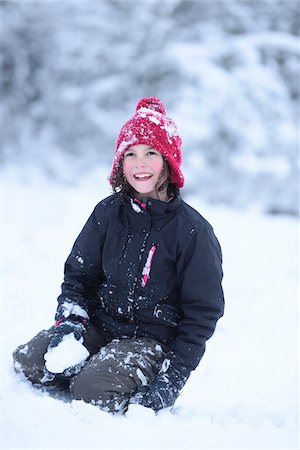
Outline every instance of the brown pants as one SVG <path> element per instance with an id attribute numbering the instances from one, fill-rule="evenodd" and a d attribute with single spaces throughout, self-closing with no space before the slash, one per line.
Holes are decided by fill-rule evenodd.
<path id="1" fill-rule="evenodd" d="M 165 357 L 165 353 L 158 342 L 148 338 L 112 339 L 91 325 L 84 335 L 84 343 L 91 355 L 80 373 L 67 380 L 63 380 L 58 377 L 44 385 L 55 385 L 69 388 L 73 398 L 97 405 L 106 411 L 114 412 L 126 410 L 130 398 L 141 385 L 151 383 L 157 374 Z M 45 361 L 44 356 L 54 332 L 54 326 L 48 330 L 44 330 L 39 333 L 30 341 L 26 344 L 18 347 L 13 354 L 15 370 L 24 374 L 33 384 L 43 384 L 44 370 Z"/>

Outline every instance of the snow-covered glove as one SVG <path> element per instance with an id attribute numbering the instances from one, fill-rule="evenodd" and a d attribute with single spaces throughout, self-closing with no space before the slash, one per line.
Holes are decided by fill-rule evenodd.
<path id="1" fill-rule="evenodd" d="M 151 384 L 147 386 L 142 386 L 132 398 L 131 397 L 130 403 L 139 404 L 157 411 L 164 408 L 172 406 L 175 402 L 190 375 L 190 370 L 182 366 L 177 366 L 171 364 L 165 373 L 160 373 L 164 370 L 163 368 Z"/>
<path id="2" fill-rule="evenodd" d="M 54 335 L 51 340 L 49 344 L 48 350 L 57 346 L 61 343 L 64 337 L 65 336 L 73 332 L 76 340 L 81 341 L 83 334 L 86 330 L 87 320 L 79 316 L 71 315 L 66 318 L 56 321 L 56 327 Z"/>
<path id="3" fill-rule="evenodd" d="M 48 379 L 53 375 L 65 378 L 79 373 L 85 364 L 86 360 L 90 355 L 89 351 L 83 346 L 83 334 L 86 329 L 87 321 L 81 317 L 77 316 L 70 316 L 56 323 L 56 329 L 54 335 L 51 340 L 46 353 L 44 356 L 45 361 L 45 367 Z"/>

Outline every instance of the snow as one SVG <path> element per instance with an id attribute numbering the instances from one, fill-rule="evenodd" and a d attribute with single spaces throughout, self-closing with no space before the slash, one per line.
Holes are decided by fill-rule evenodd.
<path id="1" fill-rule="evenodd" d="M 226 310 L 199 366 L 192 374 L 173 409 L 155 413 L 137 405 L 131 406 L 125 416 L 111 415 L 81 401 L 72 401 L 68 396 L 34 387 L 21 376 L 14 373 L 11 354 L 18 345 L 24 344 L 40 330 L 52 326 L 63 273 L 63 265 L 74 241 L 96 203 L 109 194 L 108 186 L 98 191 L 110 168 L 100 168 L 77 186 L 62 186 L 33 173 L 7 171 L 3 179 L 3 254 L 5 263 L 2 267 L 4 300 L 1 306 L 1 341 L 2 346 L 1 373 L 1 448 L 6 449 L 162 449 L 294 449 L 298 448 L 298 281 L 298 221 L 292 217 L 263 215 L 254 209 L 242 212 L 233 209 L 208 206 L 195 197 L 185 195 L 185 199 L 211 222 L 221 242 L 224 256 L 224 286 L 226 301 Z"/>
<path id="2" fill-rule="evenodd" d="M 7 172 L 1 180 L 1 274 L 3 281 L 1 301 L 1 381 L 0 448 L 11 449 L 117 449 L 214 449 L 298 449 L 298 377 L 299 221 L 292 217 L 263 215 L 262 211 L 297 214 L 299 207 L 299 45 L 298 2 L 229 0 L 193 2 L 155 0 L 150 2 L 69 2 L 0 2 L 1 86 L 0 120 L 2 125 L 1 154 Z M 24 354 L 29 350 L 26 344 L 37 332 L 52 326 L 66 257 L 70 252 L 75 239 L 97 202 L 110 194 L 107 181 L 110 169 L 100 165 L 111 163 L 115 140 L 122 125 L 133 115 L 136 103 L 143 95 L 155 95 L 162 99 L 170 116 L 178 124 L 183 143 L 183 168 L 187 189 L 182 191 L 186 200 L 212 222 L 223 249 L 226 310 L 199 366 L 192 374 L 174 408 L 157 414 L 138 405 L 131 405 L 126 416 L 113 416 L 81 401 L 73 401 L 66 395 L 35 388 L 13 371 L 11 352 L 22 343 Z M 114 157 L 117 162 L 125 147 L 135 143 L 129 134 Z M 239 212 L 228 207 L 208 206 L 204 201 L 246 208 Z M 170 138 L 177 130 L 167 129 Z M 77 255 L 78 264 L 85 264 Z"/>
<path id="3" fill-rule="evenodd" d="M 144 267 L 142 273 L 143 276 L 142 281 L 142 285 L 143 287 L 146 286 L 150 273 L 153 259 L 155 251 L 156 251 L 156 246 L 152 246 L 150 250 L 149 251 L 147 259 Z"/>
<path id="4" fill-rule="evenodd" d="M 131 205 L 133 210 L 137 213 L 139 213 L 143 212 L 143 210 L 139 205 L 135 203 L 133 199 L 130 199 Z"/>
<path id="5" fill-rule="evenodd" d="M 148 384 L 147 379 L 141 370 L 138 368 L 136 371 L 138 377 L 141 381 L 143 386 Z"/>
<path id="6" fill-rule="evenodd" d="M 149 408 L 146 408 L 140 405 L 132 404 L 133 405 L 129 405 L 128 412 L 127 410 L 126 416 L 129 420 L 130 419 L 136 420 L 137 418 L 142 421 L 148 421 L 154 418 L 156 416 L 155 415 L 154 411 Z"/>
<path id="7" fill-rule="evenodd" d="M 89 357 L 90 353 L 82 343 L 75 338 L 74 333 L 70 333 L 64 337 L 62 341 L 58 346 L 51 349 L 46 353 L 44 357 L 46 362 L 45 365 L 48 370 L 53 373 L 62 373 L 66 369 L 76 365 L 84 361 Z"/>
<path id="8" fill-rule="evenodd" d="M 82 257 L 76 256 L 77 261 L 81 264 L 83 264 L 84 263 L 84 259 Z"/>
<path id="9" fill-rule="evenodd" d="M 63 313 L 63 314 L 65 318 L 71 315 L 72 314 L 88 319 L 88 315 L 86 311 L 78 305 L 74 305 L 71 301 L 69 302 L 64 301 L 62 305 Z M 83 264 L 83 259 L 81 258 L 80 258 L 82 261 L 78 261 L 82 264 Z"/>

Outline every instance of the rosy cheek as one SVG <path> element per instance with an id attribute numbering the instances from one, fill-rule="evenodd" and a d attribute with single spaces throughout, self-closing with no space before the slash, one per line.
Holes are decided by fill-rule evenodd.
<path id="1" fill-rule="evenodd" d="M 161 173 L 162 169 L 163 169 L 163 165 L 161 161 L 159 159 L 158 161 L 154 161 L 152 165 L 152 167 L 155 171 L 157 173 Z"/>
<path id="2" fill-rule="evenodd" d="M 127 178 L 130 172 L 130 168 L 128 163 L 126 163 L 126 159 L 123 164 L 123 173 L 125 176 Z"/>

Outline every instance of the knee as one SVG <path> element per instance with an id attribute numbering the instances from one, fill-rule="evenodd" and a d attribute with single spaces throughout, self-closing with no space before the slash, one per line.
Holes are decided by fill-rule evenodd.
<path id="1" fill-rule="evenodd" d="M 73 398 L 77 400 L 83 400 L 88 403 L 91 402 L 91 398 L 90 400 L 86 395 L 85 377 L 83 376 L 84 372 L 84 368 L 80 373 L 72 377 L 71 381 L 70 382 L 70 391 L 72 395 Z"/>
<path id="2" fill-rule="evenodd" d="M 13 362 L 14 370 L 18 373 L 26 371 L 26 368 L 29 368 L 31 364 L 30 363 L 29 348 L 27 344 L 19 346 L 12 354 L 13 358 Z"/>
<path id="3" fill-rule="evenodd" d="M 44 355 L 47 347 L 44 345 L 41 346 L 39 340 L 33 340 L 25 344 L 20 346 L 14 351 L 12 355 L 13 359 L 13 365 L 14 369 L 17 373 L 21 373 L 33 383 L 39 384 L 44 375 Z"/>
<path id="4" fill-rule="evenodd" d="M 128 375 L 121 375 L 104 361 L 101 362 L 97 361 L 97 365 L 89 364 L 78 374 L 72 378 L 70 385 L 70 389 L 73 399 L 80 400 L 99 406 L 103 410 L 109 412 L 119 412 L 126 408 L 130 397 L 136 389 L 136 384 L 133 378 Z"/>
<path id="5" fill-rule="evenodd" d="M 20 347 L 13 352 L 13 366 L 16 373 L 24 375 L 28 380 L 35 384 L 39 384 L 44 374 L 42 368 L 38 368 L 31 359 L 26 352 L 27 348 L 24 346 Z"/>
<path id="6" fill-rule="evenodd" d="M 96 405 L 101 405 L 104 396 L 100 377 L 96 381 L 84 368 L 81 372 L 73 377 L 70 381 L 70 387 L 69 387 L 72 398 L 76 400 L 82 400 L 87 403 L 90 403 Z"/>
<path id="7" fill-rule="evenodd" d="M 103 370 L 99 364 L 96 369 L 88 363 L 82 370 L 82 371 L 73 377 L 72 378 L 70 384 L 70 390 L 73 397 L 78 400 L 83 400 L 88 403 L 97 403 L 103 399 L 106 395 L 106 391 L 112 391 L 112 374 Z"/>

